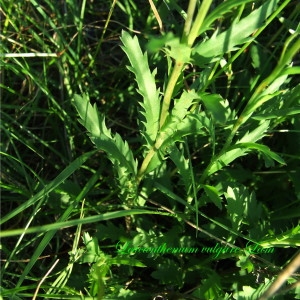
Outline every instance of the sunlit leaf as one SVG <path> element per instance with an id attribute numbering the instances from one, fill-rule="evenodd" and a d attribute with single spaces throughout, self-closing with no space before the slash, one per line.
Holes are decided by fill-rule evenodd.
<path id="1" fill-rule="evenodd" d="M 233 229 L 235 230 L 239 230 L 241 225 L 244 218 L 244 213 L 246 206 L 246 202 L 247 202 L 246 198 L 250 197 L 249 196 L 246 190 L 241 188 L 235 187 L 234 188 L 228 187 L 226 194 L 225 192 L 225 197 L 227 202 L 227 206 L 226 206 L 228 214 L 229 214 Z"/>
<path id="2" fill-rule="evenodd" d="M 91 139 L 98 149 L 104 150 L 111 161 L 116 171 L 118 177 L 122 195 L 126 197 L 134 198 L 136 194 L 136 184 L 135 177 L 137 173 L 137 163 L 134 159 L 133 154 L 126 141 L 123 141 L 119 134 L 112 135 L 110 130 L 106 127 L 104 118 L 97 110 L 96 105 L 92 106 L 89 101 L 87 95 L 81 96 L 75 94 L 74 103 L 76 108 L 81 118 L 80 122 L 86 127 Z"/>
<path id="3" fill-rule="evenodd" d="M 268 0 L 270 1 L 265 1 L 265 3 L 257 9 L 238 22 L 234 23 L 229 29 L 222 33 L 216 36 L 211 37 L 210 39 L 195 46 L 194 51 L 193 49 L 192 57 L 196 63 L 196 64 L 201 66 L 206 63 L 211 62 L 215 58 L 217 58 L 221 56 L 225 53 L 236 50 L 238 46 L 242 44 L 251 40 L 251 34 L 256 30 L 263 26 L 265 21 L 271 13 L 275 10 L 278 0 Z"/>
<path id="4" fill-rule="evenodd" d="M 153 145 L 156 138 L 159 126 L 160 103 L 159 92 L 157 89 L 155 82 L 155 75 L 156 71 L 151 73 L 148 63 L 147 54 L 143 54 L 140 47 L 138 40 L 136 36 L 132 38 L 129 33 L 123 31 L 122 33 L 121 40 L 123 43 L 122 49 L 126 54 L 129 59 L 131 66 L 127 68 L 135 74 L 138 87 L 138 92 L 142 95 L 143 101 L 139 103 L 143 109 L 141 113 L 146 119 L 142 121 L 143 125 L 143 128 L 141 128 L 141 132 L 145 137 L 149 148 Z"/>

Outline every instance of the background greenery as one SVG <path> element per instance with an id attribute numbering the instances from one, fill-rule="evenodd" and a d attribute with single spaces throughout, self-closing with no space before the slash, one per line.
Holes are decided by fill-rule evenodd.
<path id="1" fill-rule="evenodd" d="M 210 5 L 201 28 L 190 45 L 191 32 L 184 34 L 188 1 L 167 0 L 149 1 L 76 1 L 72 0 L 50 1 L 7 1 L 1 0 L 1 239 L 1 294 L 4 299 L 250 299 L 258 299 L 270 286 L 297 253 L 300 242 L 300 141 L 299 26 L 300 7 L 297 1 L 204 1 Z M 246 251 L 221 255 L 217 258 L 206 253 L 190 254 L 143 254 L 121 255 L 115 250 L 118 241 L 130 241 L 135 246 L 156 247 L 164 243 L 173 247 L 212 247 L 223 241 L 230 247 L 246 248 L 247 243 L 258 243 L 265 249 L 275 249 L 271 254 L 252 254 Z M 172 101 L 169 109 L 170 115 L 161 131 L 166 139 L 154 156 L 152 168 L 142 172 L 141 166 L 151 149 L 151 133 L 155 111 L 152 105 L 156 96 L 160 106 L 174 65 L 182 59 L 184 63 L 172 92 Z M 274 297 L 278 299 L 300 299 L 299 273 L 293 273 Z M 265 17 L 254 13 L 265 3 L 273 7 Z M 126 168 L 136 163 L 139 169 L 134 177 Z M 196 96 L 189 100 L 186 91 L 194 91 Z M 148 59 L 139 55 L 139 51 L 148 52 Z M 197 12 L 200 4 L 195 0 Z"/>

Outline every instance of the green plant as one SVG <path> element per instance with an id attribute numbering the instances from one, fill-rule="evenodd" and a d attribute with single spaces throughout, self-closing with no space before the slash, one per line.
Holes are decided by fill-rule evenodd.
<path id="1" fill-rule="evenodd" d="M 292 59 L 300 49 L 299 32 L 295 32 L 284 42 L 282 52 L 276 67 L 252 89 L 250 98 L 241 99 L 245 107 L 238 112 L 234 112 L 231 108 L 229 102 L 220 95 L 206 92 L 207 82 L 195 82 L 187 91 L 184 82 L 184 67 L 191 62 L 197 67 L 204 67 L 215 62 L 220 63 L 226 53 L 231 52 L 239 45 L 243 45 L 242 49 L 248 47 L 271 22 L 290 1 L 286 1 L 276 8 L 278 1 L 267 1 L 244 18 L 236 19 L 228 30 L 212 37 L 207 41 L 195 43 L 196 38 L 210 27 L 213 21 L 222 16 L 240 3 L 241 14 L 246 1 L 224 2 L 206 18 L 207 13 L 212 1 L 203 1 L 194 20 L 195 0 L 190 2 L 181 39 L 171 34 L 166 34 L 159 40 L 151 38 L 150 49 L 165 45 L 164 50 L 170 64 L 170 72 L 162 97 L 155 83 L 156 70 L 151 71 L 148 65 L 147 54 L 142 53 L 137 37 L 132 38 L 126 31 L 122 33 L 123 48 L 131 64 L 129 68 L 135 75 L 139 93 L 142 97 L 140 116 L 138 121 L 142 144 L 143 154 L 141 163 L 134 159 L 134 155 L 127 142 L 122 140 L 118 134 L 112 135 L 105 125 L 104 117 L 89 103 L 88 96 L 75 96 L 75 104 L 81 118 L 81 123 L 85 126 L 97 148 L 105 151 L 111 161 L 117 175 L 123 205 L 128 208 L 134 205 L 145 205 L 144 197 L 148 198 L 158 187 L 156 183 L 158 177 L 163 177 L 163 170 L 167 170 L 168 158 L 174 163 L 186 189 L 185 200 L 181 200 L 188 210 L 196 212 L 196 221 L 198 225 L 198 206 L 202 198 L 198 196 L 203 191 L 211 202 L 221 209 L 223 204 L 220 195 L 224 195 L 228 202 L 227 211 L 230 217 L 232 224 L 228 241 L 235 240 L 245 217 L 249 218 L 248 225 L 253 225 L 260 219 L 260 213 L 254 208 L 257 204 L 236 186 L 228 186 L 228 197 L 225 191 L 210 185 L 210 177 L 240 157 L 257 150 L 263 157 L 267 164 L 273 164 L 273 160 L 285 165 L 283 159 L 264 145 L 257 143 L 265 134 L 271 124 L 267 117 L 256 124 L 253 118 L 250 122 L 250 128 L 255 125 L 255 129 L 245 131 L 242 127 L 247 127 L 247 122 L 254 113 L 262 115 L 265 110 L 272 111 L 277 109 L 278 102 L 285 103 L 290 96 L 281 87 L 286 81 L 289 75 L 299 74 L 299 68 L 291 65 Z M 200 180 L 195 180 L 194 172 L 191 168 L 191 158 L 186 156 L 188 151 L 180 151 L 180 144 L 187 144 L 185 136 L 207 135 L 211 138 L 212 154 L 209 164 L 203 169 Z M 226 129 L 224 146 L 216 148 L 215 133 L 219 124 Z M 220 68 L 224 72 L 242 53 L 241 49 L 230 61 Z M 299 110 L 294 106 L 291 114 L 296 114 Z M 297 87 L 292 102 L 296 103 Z M 142 199 L 138 198 L 140 191 L 144 191 Z M 234 140 L 238 132 L 242 138 Z M 142 181 L 146 177 L 146 185 L 142 186 Z M 205 105 L 205 110 L 201 110 L 201 104 Z M 152 188 L 148 187 L 151 180 Z M 298 245 L 292 242 L 291 246 Z M 216 221 L 210 220 L 220 226 Z"/>
<path id="2" fill-rule="evenodd" d="M 2 269 L 4 274 L 2 292 L 4 296 L 14 298 L 28 296 L 21 290 L 33 290 L 31 282 L 39 281 L 35 269 L 38 259 L 47 247 L 54 248 L 53 238 L 59 235 L 59 228 L 69 228 L 73 248 L 53 279 L 41 280 L 35 295 L 52 298 L 59 296 L 77 299 L 114 299 L 118 298 L 145 299 L 163 297 L 173 299 L 256 299 L 268 290 L 283 267 L 287 266 L 299 243 L 299 148 L 287 137 L 283 143 L 277 134 L 286 129 L 299 145 L 299 101 L 300 97 L 298 56 L 299 48 L 299 6 L 291 10 L 292 1 L 269 0 L 256 2 L 244 0 L 220 1 L 190 1 L 186 13 L 180 1 L 150 1 L 153 13 L 138 8 L 139 3 L 126 0 L 111 3 L 99 42 L 93 46 L 85 43 L 84 14 L 93 15 L 93 4 L 83 1 L 79 9 L 73 1 L 66 1 L 76 27 L 65 32 L 59 25 L 64 16 L 48 0 L 43 7 L 31 0 L 27 20 L 32 28 L 30 32 L 37 44 L 56 57 L 41 64 L 44 76 L 42 80 L 24 57 L 20 59 L 4 44 L 3 49 L 5 61 L 2 66 L 13 78 L 21 73 L 48 97 L 49 105 L 42 108 L 36 100 L 25 115 L 15 121 L 11 115 L 19 106 L 6 101 L 2 129 L 6 137 L 2 145 L 5 206 L 15 199 L 8 194 L 13 191 L 22 197 L 22 203 L 2 217 L 1 224 L 7 226 L 0 235 L 15 243 L 15 249 L 10 253 L 11 245 L 1 245 L 8 258 Z M 102 74 L 99 88 L 89 74 L 98 74 L 97 60 L 115 9 L 126 13 L 123 21 L 132 31 L 135 22 L 145 26 L 144 36 L 137 37 L 123 29 L 120 38 L 133 77 L 123 83 L 124 67 L 113 67 L 114 80 Z M 20 142 L 28 154 L 32 151 L 43 157 L 45 150 L 61 162 L 64 166 L 57 176 L 58 167 L 53 168 L 54 179 L 39 175 L 18 148 Z M 30 129 L 39 113 L 50 114 L 62 121 L 65 131 L 62 136 L 56 122 L 42 117 L 44 128 L 48 123 L 55 128 L 53 136 L 68 147 L 62 154 L 44 134 L 41 138 Z M 183 249 L 197 248 L 202 255 L 143 253 L 136 250 L 125 254 L 115 250 L 119 242 L 131 244 L 132 249 L 157 249 L 162 245 Z M 10 282 L 16 279 L 10 273 L 12 260 L 29 247 L 30 240 L 37 246 L 27 265 L 20 265 L 22 272 L 13 288 Z M 48 71 L 56 64 L 67 92 L 57 101 L 58 90 L 48 84 Z M 15 6 L 10 3 L 3 6 L 7 17 L 3 27 L 4 37 L 9 30 L 9 23 L 19 31 L 17 21 L 12 19 L 14 10 L 21 14 L 19 1 Z M 300 274 L 289 274 L 288 287 L 280 291 L 277 297 L 300 297 L 296 283 Z M 76 108 L 79 119 L 97 150 L 90 151 L 90 144 L 77 124 L 71 102 Z M 43 29 L 35 19 L 37 12 L 50 27 Z M 46 223 L 40 216 L 44 206 L 51 208 Z M 47 9 L 57 13 L 53 21 L 45 14 Z M 10 228 L 10 221 L 17 217 L 19 228 Z M 17 90 L 1 84 L 3 88 L 16 96 Z M 114 85 L 110 93 L 101 95 L 110 83 Z M 155 35 L 151 28 L 159 23 L 159 35 Z M 101 105 L 111 97 L 117 100 L 107 106 Z M 37 141 L 44 146 L 42 152 L 31 140 Z M 59 53 L 52 51 L 52 43 L 59 47 Z M 79 276 L 78 263 L 86 273 Z M 272 33 L 277 24 L 280 28 L 277 34 Z M 38 32 L 46 36 L 46 42 L 40 38 Z M 151 269 L 151 279 L 148 285 L 149 273 L 144 272 Z M 71 233 L 72 226 L 77 226 L 76 233 Z M 138 131 L 132 129 L 137 121 Z M 92 53 L 83 52 L 86 46 Z M 29 99 L 34 98 L 29 88 Z M 20 235 L 15 242 L 12 237 Z M 25 42 L 22 48 L 29 49 Z"/>

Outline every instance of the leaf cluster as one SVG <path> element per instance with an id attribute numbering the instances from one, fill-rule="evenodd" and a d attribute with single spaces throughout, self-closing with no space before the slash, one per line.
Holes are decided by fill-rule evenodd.
<path id="1" fill-rule="evenodd" d="M 152 0 L 150 6 L 143 1 L 67 1 L 63 5 L 49 1 L 0 1 L 2 19 L 1 48 L 1 190 L 1 248 L 3 255 L 1 270 L 1 293 L 3 298 L 126 299 L 263 299 L 270 297 L 270 288 L 277 278 L 285 278 L 286 284 L 275 293 L 276 299 L 299 299 L 299 272 L 290 269 L 298 255 L 299 239 L 300 168 L 299 161 L 300 133 L 299 42 L 299 5 L 290 0 L 250 1 L 246 0 L 214 1 L 185 1 Z"/>

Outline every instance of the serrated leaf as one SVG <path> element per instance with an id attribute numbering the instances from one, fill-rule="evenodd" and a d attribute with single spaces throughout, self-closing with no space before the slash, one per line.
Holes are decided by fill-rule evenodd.
<path id="1" fill-rule="evenodd" d="M 74 103 L 76 108 L 81 118 L 80 122 L 84 125 L 89 132 L 90 138 L 97 148 L 105 151 L 108 157 L 112 162 L 117 174 L 121 190 L 121 194 L 130 195 L 134 195 L 137 188 L 137 184 L 135 180 L 135 177 L 137 173 L 137 163 L 134 159 L 133 154 L 126 141 L 123 141 L 119 134 L 116 134 L 112 137 L 110 130 L 106 128 L 104 117 L 98 113 L 96 106 L 92 106 L 89 101 L 87 95 L 81 96 L 75 94 Z"/>
<path id="2" fill-rule="evenodd" d="M 252 39 L 251 34 L 262 26 L 264 25 L 264 21 L 268 18 L 275 9 L 277 4 L 278 0 L 268 0 L 264 4 L 247 16 L 240 21 L 232 25 L 229 29 L 222 33 L 216 36 L 211 37 L 210 39 L 200 44 L 195 46 L 192 56 L 197 65 L 202 66 L 213 61 L 213 59 L 219 57 L 228 52 L 236 50 L 238 45 L 240 45 Z"/>
<path id="3" fill-rule="evenodd" d="M 160 165 L 166 153 L 172 151 L 169 147 L 173 145 L 176 141 L 181 141 L 184 135 L 192 134 L 189 122 L 186 117 L 189 109 L 193 102 L 193 100 L 199 98 L 198 94 L 193 91 L 188 92 L 184 91 L 179 99 L 175 100 L 175 103 L 171 113 L 167 118 L 160 132 L 156 142 L 157 150 L 149 164 L 145 173 L 149 173 L 150 172 Z M 198 131 L 201 131 L 201 126 L 198 126 Z"/>
<path id="4" fill-rule="evenodd" d="M 195 99 L 199 98 L 198 94 L 193 91 L 188 92 L 184 91 L 181 96 L 179 100 L 175 100 L 174 108 L 173 108 L 171 113 L 167 118 L 162 128 L 161 129 L 160 135 L 157 139 L 163 139 L 164 141 L 170 137 L 178 130 L 178 126 L 184 119 L 187 116 L 188 110 L 192 104 L 194 99 Z"/>
<path id="5" fill-rule="evenodd" d="M 83 237 L 83 241 L 86 249 L 82 256 L 80 257 L 79 262 L 82 263 L 94 263 L 100 259 L 103 255 L 100 250 L 97 238 L 93 237 L 93 238 L 90 236 L 88 232 L 84 232 Z"/>
<path id="6" fill-rule="evenodd" d="M 246 199 L 248 195 L 245 188 L 233 187 L 235 188 L 233 188 L 229 186 L 226 193 L 225 192 L 225 197 L 228 203 L 227 208 L 228 213 L 234 215 L 238 215 L 236 216 L 242 217 L 245 209 Z"/>
<path id="7" fill-rule="evenodd" d="M 128 145 L 128 143 L 123 141 L 119 134 L 115 134 L 114 139 L 104 139 L 98 138 L 92 139 L 98 148 L 104 150 L 113 164 L 115 171 L 116 169 L 121 190 L 121 194 L 127 196 L 131 198 L 136 196 L 137 188 L 135 177 L 137 173 L 137 161 L 134 160 L 132 152 Z"/>
<path id="8" fill-rule="evenodd" d="M 149 173 L 160 165 L 166 154 L 169 154 L 172 150 L 172 146 L 177 142 L 183 142 L 183 139 L 185 136 L 192 135 L 214 136 L 212 121 L 207 118 L 204 114 L 188 114 L 182 121 L 177 123 L 175 130 L 170 128 L 168 129 L 161 145 L 160 149 L 156 152 L 147 168 L 146 173 Z"/>
<path id="9" fill-rule="evenodd" d="M 274 238 L 270 238 L 263 241 L 260 241 L 260 246 L 264 248 L 269 247 L 277 246 L 278 247 L 286 246 L 291 247 L 299 247 L 300 245 L 300 225 L 298 225 L 293 228 L 284 232 L 284 233 L 278 235 L 278 233 Z"/>
<path id="10" fill-rule="evenodd" d="M 244 135 L 242 139 L 241 139 L 236 143 L 244 143 L 251 142 L 255 142 L 263 137 L 264 137 L 265 132 L 268 130 L 270 122 L 268 121 L 263 121 L 260 126 L 257 127 L 257 128 L 250 132 L 248 132 Z"/>
<path id="11" fill-rule="evenodd" d="M 86 128 L 92 137 L 108 136 L 106 137 L 111 138 L 110 130 L 107 129 L 105 125 L 105 120 L 103 116 L 99 115 L 97 110 L 96 103 L 92 106 L 89 101 L 88 97 L 85 93 L 81 96 L 76 94 L 77 95 L 74 95 L 75 106 L 78 112 L 81 119 L 79 120 L 82 125 Z"/>
<path id="12" fill-rule="evenodd" d="M 268 102 L 268 105 L 264 105 L 259 112 L 253 114 L 252 119 L 259 120 L 272 119 L 276 118 L 280 118 L 280 122 L 281 121 L 285 120 L 287 116 L 291 116 L 293 115 L 300 114 L 300 84 L 294 88 L 283 91 L 276 99 L 276 101 L 272 101 L 271 106 Z"/>
<path id="13" fill-rule="evenodd" d="M 243 116 L 244 122 L 252 115 L 252 113 L 262 105 L 273 98 L 280 95 L 283 92 L 279 91 L 277 91 L 272 94 L 263 95 L 262 93 L 259 97 L 257 97 L 255 101 L 251 101 L 251 103 L 248 103 L 243 112 Z"/>
<path id="14" fill-rule="evenodd" d="M 181 98 L 175 102 L 175 105 L 172 111 L 172 112 L 167 118 L 162 128 L 161 129 L 160 135 L 157 139 L 162 139 L 162 136 L 164 140 L 173 135 L 177 130 L 178 125 L 182 122 L 185 117 L 186 117 L 188 109 L 191 105 L 192 103 L 193 97 L 184 97 L 190 94 L 184 92 Z"/>
<path id="15" fill-rule="evenodd" d="M 244 213 L 248 196 L 249 196 L 246 190 L 247 189 L 235 187 L 233 188 L 229 186 L 227 189 L 227 193 L 224 194 L 227 202 L 227 211 L 231 221 L 233 230 L 237 231 L 239 229 L 244 217 Z"/>
<path id="16" fill-rule="evenodd" d="M 104 150 L 107 154 L 109 158 L 113 163 L 114 164 L 119 163 L 121 167 L 124 166 L 130 173 L 135 174 L 136 174 L 136 164 L 133 159 L 133 155 L 131 150 L 130 150 L 127 142 L 125 140 L 125 143 L 117 133 L 114 138 L 109 139 L 105 137 L 96 138 L 92 137 L 91 139 L 97 147 L 99 149 L 100 149 Z"/>
<path id="17" fill-rule="evenodd" d="M 75 106 L 81 118 L 81 122 L 86 128 L 89 131 L 91 139 L 98 149 L 102 149 L 106 152 L 113 163 L 120 162 L 120 166 L 124 166 L 130 173 L 135 174 L 137 169 L 136 162 L 134 161 L 132 152 L 129 148 L 128 143 L 123 141 L 121 137 L 117 134 L 112 138 L 110 131 L 106 128 L 104 117 L 99 114 L 95 105 L 93 107 L 90 103 L 86 95 L 82 97 L 78 95 L 75 95 Z"/>
<path id="18" fill-rule="evenodd" d="M 141 122 L 145 128 L 141 128 L 141 132 L 145 137 L 149 149 L 154 143 L 158 132 L 159 126 L 160 103 L 159 92 L 156 87 L 155 80 L 155 72 L 151 73 L 150 69 L 148 64 L 147 53 L 143 54 L 140 47 L 137 37 L 135 36 L 132 38 L 127 32 L 123 31 L 122 33 L 121 40 L 124 46 L 122 46 L 123 51 L 125 52 L 130 62 L 131 66 L 129 70 L 133 72 L 135 75 L 138 86 L 138 90 L 143 98 L 143 102 L 140 103 L 143 109 L 142 114 L 146 119 Z"/>
<path id="19" fill-rule="evenodd" d="M 189 109 L 195 99 L 199 99 L 199 95 L 193 90 L 189 91 L 183 91 L 182 95 L 181 95 L 180 99 L 176 99 L 174 104 L 174 108 L 173 108 L 171 113 L 172 117 L 176 118 L 179 120 L 181 120 L 186 116 Z"/>

